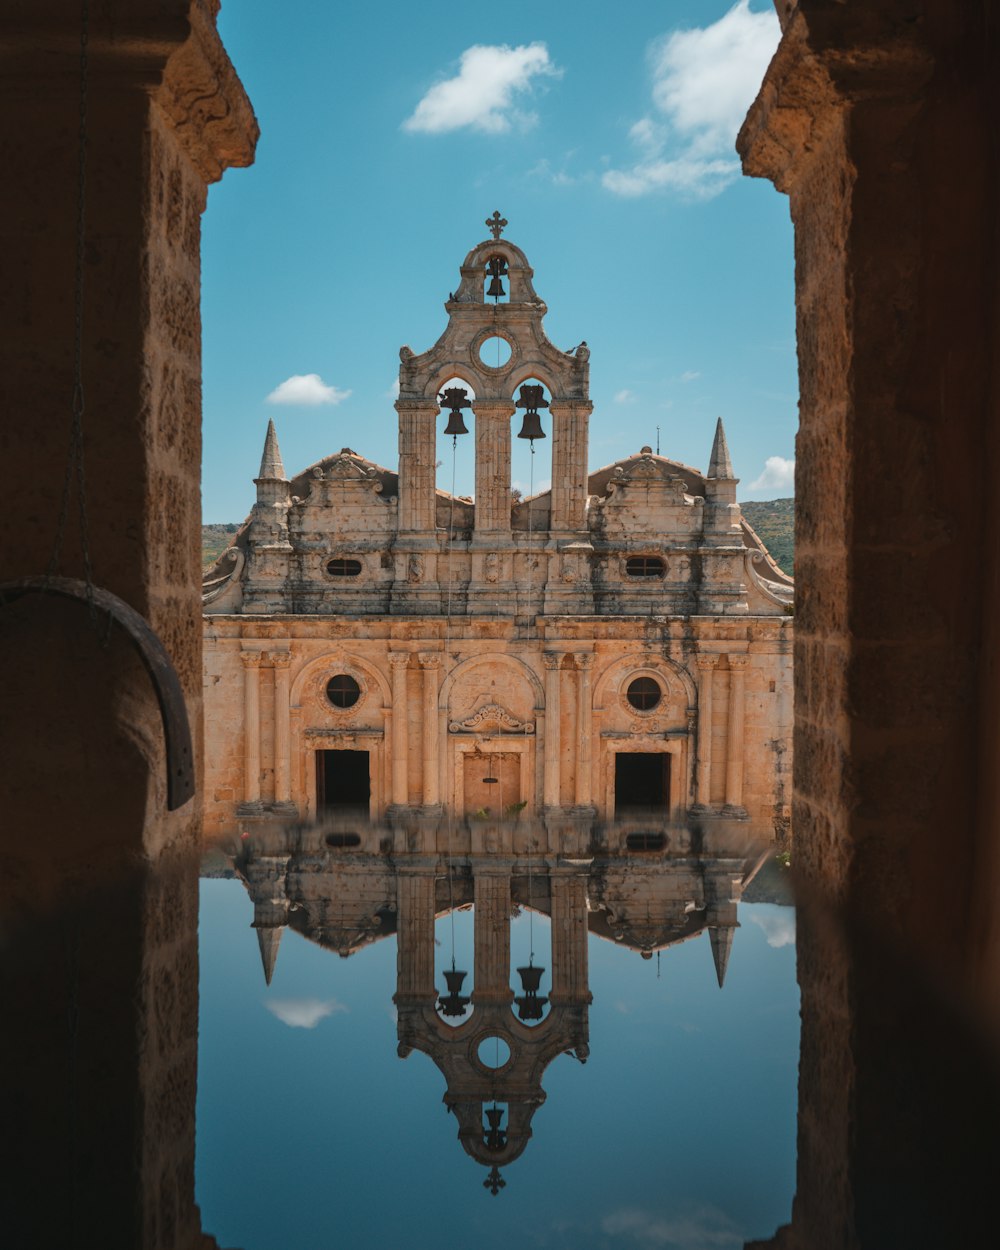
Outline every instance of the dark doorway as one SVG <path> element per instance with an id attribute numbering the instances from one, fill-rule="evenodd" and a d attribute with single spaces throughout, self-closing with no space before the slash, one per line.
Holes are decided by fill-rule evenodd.
<path id="1" fill-rule="evenodd" d="M 321 816 L 332 811 L 342 812 L 345 808 L 359 809 L 367 816 L 369 808 L 370 790 L 370 764 L 368 751 L 354 750 L 320 750 L 316 755 L 317 814 Z"/>
<path id="2" fill-rule="evenodd" d="M 617 814 L 624 809 L 645 808 L 664 812 L 668 805 L 670 756 L 663 752 L 650 753 L 622 752 L 615 755 L 615 809 Z"/>

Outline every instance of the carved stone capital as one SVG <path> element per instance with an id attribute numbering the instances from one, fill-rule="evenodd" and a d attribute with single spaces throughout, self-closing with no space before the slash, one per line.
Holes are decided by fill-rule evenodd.
<path id="1" fill-rule="evenodd" d="M 276 669 L 286 670 L 289 666 L 291 657 L 289 651 L 278 651 L 270 653 L 270 659 L 272 666 Z"/>
<path id="2" fill-rule="evenodd" d="M 426 670 L 440 668 L 442 661 L 442 657 L 441 653 L 435 652 L 430 653 L 419 653 L 418 658 L 421 668 Z"/>
<path id="3" fill-rule="evenodd" d="M 707 671 L 715 669 L 718 665 L 719 660 L 719 656 L 714 654 L 698 654 L 695 658 L 698 668 Z"/>
<path id="4" fill-rule="evenodd" d="M 744 653 L 738 653 L 728 655 L 729 667 L 733 670 L 744 670 L 748 667 L 750 658 L 748 654 Z"/>
<path id="5" fill-rule="evenodd" d="M 547 670 L 556 670 L 560 668 L 564 653 L 555 651 L 545 651 L 542 656 L 543 664 Z"/>
<path id="6" fill-rule="evenodd" d="M 259 669 L 262 659 L 262 653 L 258 651 L 240 651 L 240 660 L 246 670 Z"/>
<path id="7" fill-rule="evenodd" d="M 594 664 L 595 656 L 593 652 L 579 652 L 574 654 L 574 663 L 577 669 L 581 671 L 586 671 L 591 670 Z"/>
<path id="8" fill-rule="evenodd" d="M 388 662 L 393 670 L 401 670 L 408 667 L 410 659 L 410 652 L 405 651 L 401 652 L 387 652 Z"/>
<path id="9" fill-rule="evenodd" d="M 477 399 L 472 402 L 471 406 L 477 420 L 482 418 L 504 420 L 509 420 L 515 413 L 515 404 L 508 400 L 493 400 Z"/>

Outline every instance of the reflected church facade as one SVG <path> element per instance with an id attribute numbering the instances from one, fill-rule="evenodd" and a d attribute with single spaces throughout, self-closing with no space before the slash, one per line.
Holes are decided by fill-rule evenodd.
<path id="1" fill-rule="evenodd" d="M 267 986 L 275 979 L 283 935 L 289 930 L 346 959 L 375 942 L 397 938 L 395 1006 L 399 1058 L 421 1051 L 435 1063 L 445 1081 L 444 1103 L 456 1119 L 459 1144 L 472 1159 L 490 1170 L 483 1184 L 495 1194 L 506 1185 L 500 1170 L 519 1158 L 532 1138 L 532 1119 L 547 1099 L 542 1082 L 548 1065 L 563 1055 L 585 1063 L 589 1055 L 589 938 L 613 942 L 646 958 L 708 934 L 715 977 L 722 988 L 734 943 L 742 893 L 771 852 L 746 838 L 743 822 L 709 822 L 701 829 L 613 826 L 596 833 L 585 824 L 563 828 L 556 847 L 549 828 L 520 819 L 483 823 L 479 840 L 455 828 L 451 850 L 440 853 L 413 831 L 402 839 L 398 828 L 369 826 L 357 832 L 343 828 L 263 825 L 242 840 L 233 863 L 253 902 L 253 919 Z M 435 921 L 471 904 L 475 918 L 471 968 L 456 967 L 454 946 L 436 957 Z M 549 922 L 548 950 L 515 969 L 511 967 L 511 922 L 522 910 Z M 705 976 L 714 975 L 706 951 Z"/>
<path id="2" fill-rule="evenodd" d="M 360 807 L 373 819 L 405 820 L 523 811 L 529 818 L 609 820 L 638 805 L 673 823 L 711 816 L 742 819 L 772 838 L 787 835 L 790 797 L 792 587 L 739 512 L 735 476 L 720 420 L 705 474 L 648 449 L 588 474 L 589 349 L 559 350 L 548 340 L 530 266 L 495 214 L 490 237 L 466 255 L 439 342 L 422 354 L 400 349 L 398 470 L 385 469 L 346 448 L 288 480 L 272 423 L 268 429 L 252 515 L 205 579 L 206 833 L 219 835 L 274 816 L 309 821 Z M 521 413 L 523 439 L 551 438 L 552 488 L 522 501 L 511 489 L 512 418 Z M 435 470 L 449 436 L 459 438 L 474 415 L 475 501 L 435 488 Z M 491 364 L 497 339 L 510 351 L 506 364 Z"/>

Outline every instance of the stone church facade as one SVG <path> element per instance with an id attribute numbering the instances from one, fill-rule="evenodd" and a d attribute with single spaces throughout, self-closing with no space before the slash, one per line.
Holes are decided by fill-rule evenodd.
<path id="1" fill-rule="evenodd" d="M 641 807 L 675 823 L 721 816 L 749 822 L 757 831 L 783 838 L 788 824 L 792 703 L 792 587 L 740 513 L 733 469 L 720 420 L 705 474 L 644 449 L 588 474 L 589 349 L 560 350 L 549 342 L 526 254 L 502 236 L 503 221 L 495 213 L 489 238 L 468 252 L 439 342 L 422 354 L 400 350 L 398 470 L 383 468 L 346 448 L 288 480 L 272 423 L 267 432 L 255 507 L 230 548 L 205 576 L 206 833 L 227 834 L 258 817 L 314 820 L 362 808 L 374 819 L 402 820 L 474 815 L 610 820 Z M 552 488 L 523 500 L 511 491 L 512 418 L 523 413 L 520 438 L 551 438 Z M 436 488 L 436 464 L 474 416 L 475 501 Z M 507 345 L 508 360 L 494 365 L 496 339 Z"/>

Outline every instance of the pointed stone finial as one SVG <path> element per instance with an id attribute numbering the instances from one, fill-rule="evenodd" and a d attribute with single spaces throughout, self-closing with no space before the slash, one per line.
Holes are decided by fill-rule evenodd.
<path id="1" fill-rule="evenodd" d="M 261 926 L 256 929 L 266 985 L 270 986 L 272 979 L 284 926 Z"/>
<path id="2" fill-rule="evenodd" d="M 717 425 L 711 454 L 707 477 L 711 479 L 736 480 L 725 435 L 721 416 L 717 421 Z"/>
<path id="3" fill-rule="evenodd" d="M 713 958 L 715 965 L 719 987 L 723 987 L 734 938 L 735 934 L 735 926 L 709 926 L 709 934 Z"/>
<path id="4" fill-rule="evenodd" d="M 268 424 L 261 464 L 258 478 L 272 480 L 287 481 L 280 453 L 273 418 Z"/>

